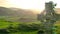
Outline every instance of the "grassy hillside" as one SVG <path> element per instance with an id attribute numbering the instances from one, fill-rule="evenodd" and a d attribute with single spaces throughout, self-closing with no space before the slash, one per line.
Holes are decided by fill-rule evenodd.
<path id="1" fill-rule="evenodd" d="M 36 13 L 35 15 L 32 11 L 23 9 L 16 8 L 12 8 L 0 7 L 0 17 L 3 17 L 8 20 L 15 21 L 16 20 L 17 21 L 18 19 L 18 22 L 20 18 L 25 18 L 36 19 Z"/>
<path id="2" fill-rule="evenodd" d="M 22 22 L 17 22 L 7 21 L 4 19 L 0 19 L 0 32 L 1 30 L 0 34 L 3 34 L 1 33 L 5 34 L 37 34 L 37 32 L 38 32 L 40 28 L 40 24 L 41 22 L 40 21 L 32 22 L 27 23 L 29 22 L 26 23 Z M 58 27 L 53 31 L 56 32 L 58 33 L 56 34 L 60 34 L 60 21 L 58 21 L 55 23 L 55 27 L 56 26 Z M 4 31 L 4 32 L 3 33 L 3 31 Z M 7 32 L 8 33 L 6 33 L 6 32 Z"/>
<path id="3" fill-rule="evenodd" d="M 37 21 L 37 15 L 32 12 L 29 10 L 20 9 L 16 8 L 10 8 L 0 7 L 0 34 L 37 34 L 38 30 L 39 31 L 41 24 L 41 22 L 39 21 Z M 60 20 L 56 22 L 54 26 L 57 26 L 55 30 L 54 28 L 54 32 L 57 32 L 55 33 L 60 34 Z M 60 15 L 57 15 L 57 18 L 60 17 Z M 33 20 L 34 20 L 34 21 L 33 22 Z M 23 22 L 24 21 L 26 22 Z"/>

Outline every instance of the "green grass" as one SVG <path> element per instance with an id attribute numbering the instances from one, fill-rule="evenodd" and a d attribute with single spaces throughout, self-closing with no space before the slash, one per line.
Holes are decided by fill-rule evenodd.
<path id="1" fill-rule="evenodd" d="M 29 31 L 31 32 L 21 31 L 20 32 L 10 33 L 11 34 L 37 34 L 37 31 L 31 31 L 33 32 Z"/>
<path id="2" fill-rule="evenodd" d="M 16 28 L 18 25 L 19 24 L 26 24 L 24 25 L 35 24 L 33 23 L 37 24 L 41 22 L 37 21 L 37 23 L 35 22 L 24 23 L 20 22 L 12 22 L 12 23 L 4 20 L 0 20 L 0 29 L 8 28 L 6 27 L 12 26 Z M 17 32 L 10 32 L 10 34 L 37 34 L 37 31 L 19 31 Z M 11 24 L 12 24 L 13 25 L 11 25 Z M 1 34 L 1 33 L 0 32 L 0 34 Z"/>
<path id="3" fill-rule="evenodd" d="M 39 21 L 33 22 L 28 22 L 30 23 L 26 22 L 28 23 L 20 22 L 9 22 L 4 20 L 0 20 L 0 29 L 2 29 L 6 28 L 10 26 L 13 26 L 15 28 L 17 28 L 18 24 L 30 25 L 31 23 L 31 25 L 34 24 L 40 24 L 40 22 Z M 21 31 L 21 30 L 17 32 L 12 32 L 11 30 L 10 34 L 37 34 L 38 31 Z M 60 34 L 60 22 L 58 22 L 54 25 L 58 27 L 56 29 L 55 32 L 57 32 L 57 34 Z M 11 25 L 11 24 L 12 24 L 13 25 Z M 1 34 L 1 33 L 0 32 L 0 34 Z"/>

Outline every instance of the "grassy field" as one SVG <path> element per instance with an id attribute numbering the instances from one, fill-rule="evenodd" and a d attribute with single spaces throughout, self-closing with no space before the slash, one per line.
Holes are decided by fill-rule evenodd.
<path id="1" fill-rule="evenodd" d="M 37 34 L 37 31 L 29 32 L 21 31 L 20 32 L 12 33 L 9 34 Z"/>
<path id="2" fill-rule="evenodd" d="M 36 21 L 36 22 L 29 22 L 29 23 L 24 23 L 24 22 L 11 22 L 12 21 L 0 20 L 0 29 L 6 29 L 9 33 L 8 34 L 37 34 L 38 31 L 38 29 L 40 25 L 40 22 L 39 21 Z M 56 32 L 57 34 L 60 34 L 60 21 L 57 21 L 57 23 L 54 25 L 58 27 L 53 31 Z M 18 29 L 19 27 L 21 27 L 21 29 Z M 33 30 L 34 29 L 36 28 L 37 30 Z M 1 32 L 0 34 L 2 34 Z M 4 34 L 6 34 L 5 32 Z M 20 30 L 23 29 L 23 30 Z M 26 28 L 28 28 L 26 29 Z M 22 26 L 22 27 L 21 26 Z M 32 29 L 32 30 L 31 29 Z M 31 31 L 30 30 L 31 30 Z"/>
<path id="3" fill-rule="evenodd" d="M 35 22 L 23 23 L 25 22 L 13 22 L 4 20 L 0 20 L 0 29 L 7 29 L 9 32 L 9 34 L 37 34 L 37 31 L 24 31 L 20 30 L 16 32 L 12 31 L 9 31 L 8 27 L 12 26 L 14 29 L 12 30 L 18 30 L 16 29 L 18 26 L 18 24 L 21 25 L 19 24 L 28 25 L 36 23 L 34 24 L 40 24 L 40 22 L 39 21 Z M 1 34 L 6 34 L 4 33 L 0 33 Z"/>

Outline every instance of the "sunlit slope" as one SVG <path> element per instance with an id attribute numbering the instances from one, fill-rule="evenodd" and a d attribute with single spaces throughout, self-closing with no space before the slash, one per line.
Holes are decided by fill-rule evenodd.
<path id="1" fill-rule="evenodd" d="M 57 9 L 54 9 L 57 14 L 60 14 L 60 8 L 55 8 Z"/>
<path id="2" fill-rule="evenodd" d="M 5 17 L 3 18 L 9 19 L 16 20 L 20 18 L 27 18 L 36 19 L 36 14 L 31 11 L 32 10 L 24 9 L 14 8 L 10 8 L 0 7 L 0 17 Z"/>

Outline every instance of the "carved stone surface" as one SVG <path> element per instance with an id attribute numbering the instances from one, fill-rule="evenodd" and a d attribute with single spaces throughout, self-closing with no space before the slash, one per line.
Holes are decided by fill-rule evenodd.
<path id="1" fill-rule="evenodd" d="M 45 34 L 52 34 L 53 33 L 52 30 L 53 26 L 56 21 L 55 13 L 54 9 L 54 5 L 52 1 L 51 1 L 47 3 L 45 3 L 45 12 L 42 12 L 42 14 L 38 16 L 40 16 L 39 20 L 40 19 L 42 23 L 40 24 L 44 25 L 42 27 L 43 29 L 41 30 L 45 30 L 44 33 Z"/>

